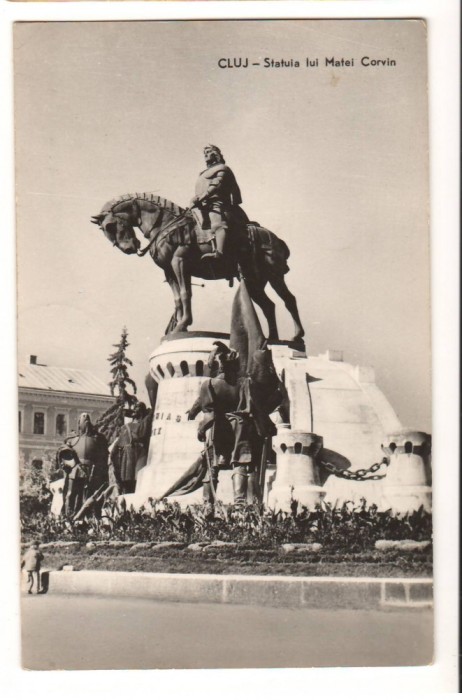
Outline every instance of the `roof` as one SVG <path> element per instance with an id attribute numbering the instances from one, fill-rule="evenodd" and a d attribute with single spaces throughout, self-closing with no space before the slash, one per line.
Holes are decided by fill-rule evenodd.
<path id="1" fill-rule="evenodd" d="M 97 395 L 110 397 L 110 391 L 107 383 L 103 381 L 92 373 L 86 370 L 55 367 L 22 363 L 18 363 L 18 384 L 20 388 L 25 388 Z"/>

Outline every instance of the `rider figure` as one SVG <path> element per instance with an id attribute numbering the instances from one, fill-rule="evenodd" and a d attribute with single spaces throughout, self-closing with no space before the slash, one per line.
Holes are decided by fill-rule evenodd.
<path id="1" fill-rule="evenodd" d="M 201 210 L 203 218 L 203 228 L 210 228 L 215 240 L 215 252 L 204 254 L 201 259 L 208 258 L 217 259 L 222 257 L 224 250 L 231 217 L 237 215 L 241 218 L 246 216 L 239 206 L 242 202 L 240 190 L 232 170 L 227 166 L 219 148 L 213 145 L 207 145 L 204 149 L 204 154 L 207 167 L 200 174 L 196 182 L 195 195 L 191 202 L 191 207 L 196 207 Z"/>

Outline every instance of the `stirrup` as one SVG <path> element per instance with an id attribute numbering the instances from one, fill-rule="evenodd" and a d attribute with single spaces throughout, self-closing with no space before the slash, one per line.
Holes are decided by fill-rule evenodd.
<path id="1" fill-rule="evenodd" d="M 219 251 L 213 251 L 215 252 L 207 253 L 201 256 L 201 260 L 208 259 L 222 259 L 224 254 Z"/>

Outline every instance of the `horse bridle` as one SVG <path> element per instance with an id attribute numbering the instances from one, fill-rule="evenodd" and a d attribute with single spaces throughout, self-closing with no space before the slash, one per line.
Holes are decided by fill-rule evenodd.
<path id="1" fill-rule="evenodd" d="M 148 252 L 155 242 L 158 242 L 160 234 L 169 232 L 169 228 L 183 219 L 187 220 L 187 215 L 191 213 L 191 208 L 187 208 L 181 213 L 159 230 L 157 235 L 151 239 L 145 247 L 136 251 L 136 253 L 139 257 L 143 257 Z M 147 233 L 142 233 L 147 238 L 149 238 L 157 223 L 158 216 Z M 117 218 L 120 215 L 112 209 L 108 212 Z M 137 227 L 140 228 L 141 221 L 139 216 L 138 218 Z M 115 242 L 113 245 L 117 245 Z"/>
<path id="2" fill-rule="evenodd" d="M 139 257 L 142 257 L 148 252 L 155 242 L 158 242 L 160 234 L 168 232 L 168 230 L 173 224 L 177 224 L 181 220 L 187 218 L 187 214 L 190 213 L 190 208 L 186 209 L 179 215 L 173 219 L 167 224 L 159 230 L 157 235 L 151 239 L 147 245 L 142 249 L 137 250 L 136 253 Z M 144 234 L 146 238 L 148 238 L 156 226 L 156 221 L 152 226 L 150 230 L 145 234 Z"/>

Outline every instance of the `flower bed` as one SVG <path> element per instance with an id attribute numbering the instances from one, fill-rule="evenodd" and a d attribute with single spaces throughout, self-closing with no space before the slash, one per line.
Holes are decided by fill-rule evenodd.
<path id="1" fill-rule="evenodd" d="M 92 516 L 76 524 L 64 518 L 55 519 L 40 511 L 23 513 L 21 521 L 23 543 L 38 538 L 44 547 L 47 567 L 58 568 L 66 564 L 81 568 L 105 568 L 113 570 L 213 573 L 250 573 L 300 575 L 349 575 L 366 576 L 431 575 L 432 562 L 431 541 L 432 517 L 422 509 L 414 513 L 396 516 L 363 503 L 357 508 L 350 501 L 336 508 L 326 503 L 312 511 L 293 503 L 290 514 L 258 506 L 248 506 L 242 510 L 219 504 L 212 514 L 204 506 L 194 506 L 181 509 L 179 505 L 164 502 L 147 510 L 117 512 L 115 506 L 106 507 L 102 520 Z M 375 550 L 376 540 L 414 540 L 423 544 L 421 551 Z M 312 545 L 301 549 L 281 545 Z"/>

